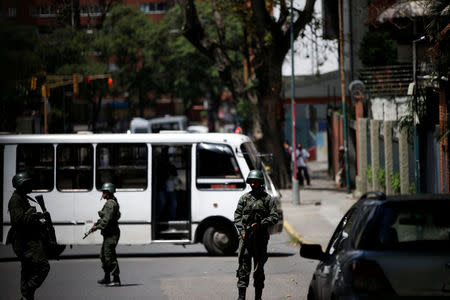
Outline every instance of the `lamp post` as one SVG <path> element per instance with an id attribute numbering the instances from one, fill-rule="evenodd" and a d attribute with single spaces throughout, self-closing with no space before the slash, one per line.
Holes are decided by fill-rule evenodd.
<path id="1" fill-rule="evenodd" d="M 295 131 L 296 123 L 296 115 L 295 92 L 295 85 L 294 62 L 294 31 L 293 24 L 294 26 L 293 15 L 294 12 L 293 7 L 293 0 L 290 1 L 291 6 L 290 11 L 290 37 L 291 59 L 291 103 L 292 125 L 292 155 L 293 174 L 292 183 L 292 202 L 295 206 L 300 204 L 300 195 L 298 178 L 296 162 L 296 129 Z"/>
<path id="2" fill-rule="evenodd" d="M 414 84 L 413 95 L 413 108 L 414 116 L 413 120 L 414 124 L 413 125 L 414 147 L 415 171 L 415 177 L 416 193 L 421 193 L 420 180 L 420 162 L 419 141 L 419 137 L 417 131 L 418 118 L 417 113 L 417 62 L 416 47 L 416 43 L 424 40 L 425 36 L 421 37 L 412 41 L 413 67 L 413 80 Z"/>
<path id="3" fill-rule="evenodd" d="M 347 129 L 346 103 L 345 83 L 344 64 L 343 41 L 343 33 L 342 0 L 338 0 L 339 27 L 339 48 L 340 66 L 341 88 L 342 113 L 343 115 L 343 130 L 344 150 L 345 168 L 346 188 L 346 192 L 350 194 L 350 183 L 348 157 L 348 152 Z"/>

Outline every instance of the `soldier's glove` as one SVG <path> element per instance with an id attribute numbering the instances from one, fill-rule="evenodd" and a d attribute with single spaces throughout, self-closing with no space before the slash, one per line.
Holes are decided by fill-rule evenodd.
<path id="1" fill-rule="evenodd" d="M 261 227 L 260 223 L 253 223 L 251 226 L 253 230 L 259 230 Z"/>

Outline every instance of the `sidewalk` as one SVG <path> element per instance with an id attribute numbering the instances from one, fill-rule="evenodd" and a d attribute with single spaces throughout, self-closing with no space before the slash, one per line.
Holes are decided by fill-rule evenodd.
<path id="1" fill-rule="evenodd" d="M 296 236 L 301 242 L 312 243 L 320 243 L 325 250 L 328 241 L 342 217 L 351 205 L 353 205 L 357 199 L 353 199 L 352 194 L 347 194 L 344 189 L 335 189 L 334 182 L 327 174 L 327 162 L 319 162 L 315 161 L 308 163 L 311 179 L 311 186 L 301 187 L 300 192 L 300 205 L 294 205 L 292 202 L 292 189 L 279 190 L 282 195 L 281 200 L 285 224 L 284 228 L 290 236 Z"/>

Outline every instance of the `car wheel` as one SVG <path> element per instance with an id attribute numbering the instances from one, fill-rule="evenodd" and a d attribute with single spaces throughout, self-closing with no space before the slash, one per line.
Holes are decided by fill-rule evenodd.
<path id="1" fill-rule="evenodd" d="M 209 254 L 214 255 L 229 255 L 234 254 L 236 250 L 238 245 L 237 240 L 237 236 L 233 231 L 228 228 L 224 227 L 208 227 L 205 231 L 203 237 L 203 243 L 205 247 Z"/>

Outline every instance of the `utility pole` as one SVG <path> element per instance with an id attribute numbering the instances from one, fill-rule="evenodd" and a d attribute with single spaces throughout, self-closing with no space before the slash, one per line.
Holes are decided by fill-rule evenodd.
<path id="1" fill-rule="evenodd" d="M 295 91 L 295 85 L 294 62 L 294 31 L 293 24 L 294 26 L 293 15 L 294 12 L 293 7 L 293 0 L 291 0 L 290 19 L 290 37 L 291 59 L 291 99 L 292 121 L 292 155 L 291 153 L 293 167 L 292 190 L 292 196 L 293 194 L 292 202 L 295 206 L 300 204 L 300 195 L 298 178 L 296 162 L 296 114 Z"/>
<path id="2" fill-rule="evenodd" d="M 350 183 L 348 157 L 348 151 L 347 128 L 346 104 L 345 81 L 344 64 L 343 41 L 343 27 L 342 4 L 342 0 L 338 0 L 339 27 L 339 46 L 340 66 L 341 88 L 342 111 L 343 117 L 343 132 L 344 148 L 345 168 L 346 188 L 346 192 L 350 194 Z"/>

